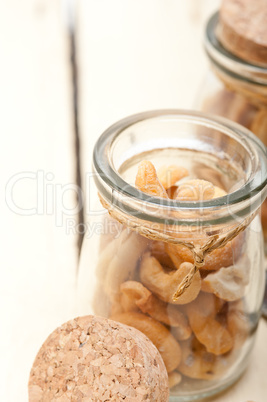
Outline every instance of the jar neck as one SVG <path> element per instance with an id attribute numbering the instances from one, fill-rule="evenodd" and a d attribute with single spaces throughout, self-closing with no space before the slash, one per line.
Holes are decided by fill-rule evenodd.
<path id="1" fill-rule="evenodd" d="M 225 69 L 220 65 L 216 63 L 209 57 L 211 64 L 212 70 L 216 76 L 223 84 L 227 89 L 233 92 L 237 93 L 242 96 L 250 103 L 258 108 L 267 108 L 267 86 L 256 83 L 245 79 Z"/>
<path id="2" fill-rule="evenodd" d="M 224 216 L 222 215 L 215 217 L 214 214 L 209 217 L 204 213 L 199 211 L 195 214 L 190 211 L 170 211 L 169 218 L 158 211 L 155 215 L 149 214 L 139 209 L 134 211 L 126 202 L 122 203 L 122 201 L 118 202 L 114 197 L 112 201 L 106 199 L 99 192 L 99 198 L 103 207 L 106 209 L 111 217 L 124 226 L 139 233 L 152 240 L 166 241 L 170 243 L 177 244 L 189 241 L 201 241 L 205 238 L 215 238 L 232 234 L 239 233 L 246 229 L 258 214 L 262 200 L 258 197 L 258 205 L 254 204 L 252 211 L 251 204 L 243 214 L 236 214 L 232 211 L 227 210 Z"/>
<path id="3" fill-rule="evenodd" d="M 266 149 L 247 129 L 221 118 L 208 117 L 201 113 L 172 110 L 165 110 L 142 113 L 138 115 L 131 116 L 117 123 L 104 132 L 96 144 L 94 152 L 94 159 L 95 181 L 100 195 L 105 204 L 107 209 L 114 211 L 135 224 L 150 227 L 154 226 L 159 230 L 181 231 L 182 229 L 193 232 L 215 231 L 225 225 L 230 226 L 238 225 L 257 211 L 264 199 L 267 180 Z M 148 149 L 151 149 L 151 156 L 157 147 L 162 146 L 163 143 L 170 154 L 171 149 L 182 148 L 182 152 L 196 150 L 195 158 L 218 153 L 225 154 L 223 169 L 227 166 L 234 166 L 237 160 L 242 171 L 246 172 L 246 176 L 243 186 L 223 197 L 203 202 L 183 202 L 150 196 L 140 191 L 124 179 L 120 172 L 120 168 L 125 162 L 125 158 L 142 155 L 142 150 L 146 150 L 146 158 L 149 158 Z M 199 148 L 204 150 L 203 156 Z"/>
<path id="4" fill-rule="evenodd" d="M 208 21 L 205 33 L 205 49 L 211 62 L 220 77 L 229 86 L 240 92 L 244 92 L 249 96 L 259 97 L 259 101 L 267 103 L 267 68 L 250 64 L 237 57 L 225 49 L 220 43 L 217 38 L 216 33 L 219 21 L 219 13 L 217 12 Z"/>

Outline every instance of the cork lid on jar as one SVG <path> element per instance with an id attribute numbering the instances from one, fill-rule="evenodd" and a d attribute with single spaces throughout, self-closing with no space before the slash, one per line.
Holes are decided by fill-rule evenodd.
<path id="1" fill-rule="evenodd" d="M 135 402 L 146 400 L 162 402 L 167 402 L 169 397 L 168 375 L 162 359 L 157 349 L 145 335 L 136 329 L 101 317 L 91 316 L 84 316 L 69 321 L 58 328 L 47 338 L 38 353 L 32 367 L 29 380 L 29 402 L 52 401 L 90 401 L 95 402 L 111 400 L 118 401 L 125 400 Z"/>
<path id="2" fill-rule="evenodd" d="M 219 22 L 217 29 L 217 37 L 223 46 L 231 53 L 249 63 L 261 66 L 267 66 L 267 0 L 222 0 L 222 3 L 220 11 Z"/>

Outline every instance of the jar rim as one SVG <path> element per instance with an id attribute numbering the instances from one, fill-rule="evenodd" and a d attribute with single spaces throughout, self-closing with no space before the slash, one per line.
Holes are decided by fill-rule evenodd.
<path id="1" fill-rule="evenodd" d="M 250 83 L 254 85 L 265 86 L 267 85 L 267 68 L 257 65 L 249 63 L 242 59 L 236 56 L 225 48 L 221 44 L 217 37 L 216 32 L 219 22 L 219 10 L 210 17 L 207 23 L 205 32 L 204 41 L 204 46 L 207 54 L 209 58 L 215 65 L 226 73 L 234 78 Z"/>
<path id="2" fill-rule="evenodd" d="M 118 200 L 119 196 L 125 197 L 132 201 L 141 202 L 152 207 L 159 207 L 163 210 L 174 211 L 189 210 L 196 211 L 200 209 L 209 211 L 216 210 L 223 208 L 227 205 L 237 205 L 239 210 L 239 216 L 245 216 L 253 210 L 259 207 L 263 201 L 262 199 L 255 201 L 257 195 L 262 194 L 267 184 L 267 149 L 255 135 L 242 126 L 229 120 L 224 118 L 190 110 L 162 109 L 164 110 L 153 110 L 129 116 L 117 122 L 104 131 L 96 143 L 93 152 L 93 169 L 95 173 L 95 181 L 99 191 L 103 195 L 106 200 L 114 206 L 118 206 Z M 178 201 L 170 199 L 165 199 L 157 197 L 152 197 L 126 182 L 115 168 L 112 162 L 110 153 L 113 143 L 124 130 L 140 122 L 156 118 L 171 118 L 182 119 L 192 123 L 200 122 L 219 131 L 231 133 L 233 137 L 241 139 L 244 144 L 248 147 L 251 157 L 257 165 L 254 166 L 255 173 L 244 185 L 233 192 L 222 197 L 210 200 L 200 201 Z M 253 208 L 242 205 L 244 201 L 249 200 L 251 204 L 253 198 Z M 130 214 L 134 214 L 130 207 L 126 208 L 120 208 Z M 264 165 L 264 173 L 263 178 L 259 167 Z M 140 212 L 142 219 L 150 220 L 148 217 Z M 166 222 L 166 220 L 156 219 L 157 222 Z M 177 224 L 174 219 L 170 224 Z M 224 217 L 223 222 L 228 221 Z M 120 200 L 119 204 L 122 205 Z"/>

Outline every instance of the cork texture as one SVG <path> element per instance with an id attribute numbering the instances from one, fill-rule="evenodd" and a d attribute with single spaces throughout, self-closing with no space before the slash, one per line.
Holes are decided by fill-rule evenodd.
<path id="1" fill-rule="evenodd" d="M 77 318 L 64 324 L 53 332 L 43 344 L 36 357 L 29 377 L 29 402 L 41 401 L 46 402 L 84 401 L 88 402 L 109 401 L 156 401 L 161 402 L 168 401 L 169 393 L 167 372 L 162 359 L 157 349 L 147 337 L 139 331 L 133 328 L 104 318 L 92 316 L 86 316 Z"/>
<path id="2" fill-rule="evenodd" d="M 267 66 L 267 0 L 223 0 L 220 12 L 220 21 L 217 30 L 217 37 L 225 48 L 236 56 L 252 64 Z"/>

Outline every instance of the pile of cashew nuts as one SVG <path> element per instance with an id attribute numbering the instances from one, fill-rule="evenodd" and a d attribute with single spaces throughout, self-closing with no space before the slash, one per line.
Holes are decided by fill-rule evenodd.
<path id="1" fill-rule="evenodd" d="M 245 232 L 238 236 L 224 247 L 214 251 L 207 256 L 204 266 L 194 276 L 192 283 L 175 302 L 172 297 L 180 283 L 192 267 L 193 259 L 192 253 L 187 247 L 148 239 L 116 223 L 121 226 L 120 236 L 102 238 L 97 269 L 98 285 L 94 299 L 94 307 L 95 313 L 134 327 L 141 331 L 153 342 L 160 352 L 169 374 L 169 383 L 172 388 L 187 377 L 198 380 L 215 380 L 224 376 L 235 361 L 243 344 L 249 336 L 249 324 L 245 311 L 244 297 L 250 276 L 250 262 L 248 256 L 243 251 Z M 150 161 L 145 161 L 139 164 L 135 187 L 153 196 L 183 200 L 206 200 L 226 195 L 225 191 L 204 180 L 186 180 L 188 170 L 175 166 L 162 167 L 158 172 Z"/>

